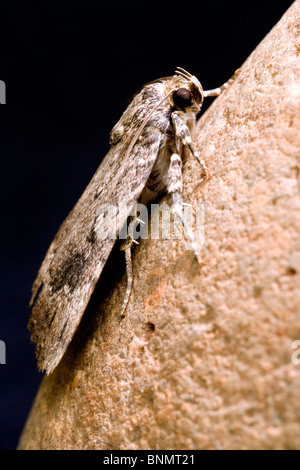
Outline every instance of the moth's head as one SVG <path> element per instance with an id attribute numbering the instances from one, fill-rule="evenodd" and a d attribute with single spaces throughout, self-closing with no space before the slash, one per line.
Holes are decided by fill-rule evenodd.
<path id="1" fill-rule="evenodd" d="M 203 93 L 203 89 L 200 83 L 196 77 L 190 74 L 182 68 L 178 67 L 175 72 L 175 82 L 177 86 L 174 90 L 171 96 L 171 99 L 175 107 L 181 110 L 187 111 L 191 111 L 195 113 L 198 113 L 201 107 L 204 97 Z"/>

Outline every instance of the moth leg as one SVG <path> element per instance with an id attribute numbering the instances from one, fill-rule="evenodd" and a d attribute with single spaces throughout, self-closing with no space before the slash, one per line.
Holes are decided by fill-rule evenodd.
<path id="1" fill-rule="evenodd" d="M 123 302 L 121 309 L 121 316 L 124 317 L 130 298 L 132 292 L 133 280 L 133 271 L 132 267 L 131 250 L 131 245 L 121 251 L 125 251 L 126 274 L 127 278 L 127 283 L 125 296 Z"/>
<path id="2" fill-rule="evenodd" d="M 240 72 L 240 69 L 237 69 L 232 77 L 220 87 L 214 89 L 208 90 L 203 91 L 203 95 L 204 97 L 213 96 L 217 96 L 221 94 L 224 90 L 228 88 L 235 79 Z"/>
<path id="3" fill-rule="evenodd" d="M 120 245 L 120 250 L 125 252 L 125 259 L 126 269 L 127 283 L 125 295 L 121 309 L 121 316 L 125 317 L 125 315 L 129 302 L 132 291 L 133 283 L 133 270 L 132 265 L 131 250 L 133 243 L 139 244 L 134 238 L 133 235 L 135 226 L 140 223 L 145 223 L 137 217 L 137 213 L 136 215 L 130 217 L 131 222 L 129 225 L 128 236 L 126 240 Z"/>
<path id="4" fill-rule="evenodd" d="M 172 209 L 173 213 L 178 215 L 184 227 L 186 234 L 190 241 L 195 255 L 200 265 L 201 259 L 198 247 L 194 237 L 193 233 L 184 216 L 182 208 L 183 205 L 182 200 L 182 162 L 180 156 L 176 153 L 172 153 L 168 174 L 168 193 L 171 194 L 172 200 Z"/>
<path id="5" fill-rule="evenodd" d="M 190 134 L 189 128 L 180 116 L 174 111 L 172 115 L 172 120 L 174 127 L 177 140 L 185 146 L 187 146 L 191 152 L 193 156 L 197 159 L 201 166 L 204 173 L 205 179 L 209 179 L 211 176 L 209 171 L 206 166 L 205 162 L 203 160 L 200 156 L 198 152 L 195 151 Z"/>

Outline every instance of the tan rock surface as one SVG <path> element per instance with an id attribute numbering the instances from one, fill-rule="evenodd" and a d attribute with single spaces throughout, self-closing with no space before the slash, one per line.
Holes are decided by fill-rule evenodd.
<path id="1" fill-rule="evenodd" d="M 198 146 L 213 175 L 207 184 L 201 185 L 199 164 L 189 157 L 184 170 L 184 201 L 194 204 L 205 203 L 205 243 L 202 249 L 203 264 L 200 269 L 191 252 L 185 250 L 184 241 L 166 240 L 144 240 L 135 251 L 134 262 L 135 280 L 133 298 L 123 321 L 119 313 L 125 289 L 125 275 L 104 273 L 105 295 L 95 295 L 69 350 L 54 373 L 44 378 L 20 440 L 19 449 L 281 449 L 300 448 L 300 366 L 292 363 L 292 341 L 300 339 L 300 202 L 299 198 L 300 152 L 300 2 L 296 1 L 280 21 L 247 60 L 232 87 L 216 100 L 198 123 Z M 117 252 L 109 262 L 119 261 Z"/>

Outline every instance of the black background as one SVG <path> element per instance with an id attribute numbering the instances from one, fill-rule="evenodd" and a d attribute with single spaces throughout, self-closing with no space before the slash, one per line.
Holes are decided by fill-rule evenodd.
<path id="1" fill-rule="evenodd" d="M 1 241 L 0 322 L 0 339 L 6 342 L 7 365 L 0 365 L 0 449 L 14 449 L 42 377 L 37 371 L 33 347 L 26 327 L 29 314 L 28 304 L 31 287 L 46 251 L 58 228 L 88 183 L 108 149 L 108 134 L 126 106 L 128 98 L 143 84 L 159 77 L 173 74 L 177 65 L 183 67 L 199 78 L 205 89 L 218 86 L 229 78 L 276 23 L 292 2 L 281 0 L 275 1 L 257 0 L 249 2 L 234 1 L 154 2 L 82 2 L 14 1 L 0 3 L 0 79 L 6 82 L 7 104 L 1 107 L 0 135 Z"/>

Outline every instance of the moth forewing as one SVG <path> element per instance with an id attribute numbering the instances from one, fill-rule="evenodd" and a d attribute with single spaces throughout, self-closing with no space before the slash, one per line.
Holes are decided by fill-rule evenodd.
<path id="1" fill-rule="evenodd" d="M 170 192 L 174 207 L 186 227 L 181 207 L 181 172 L 179 163 L 184 150 L 188 148 L 198 159 L 204 168 L 204 164 L 194 150 L 190 133 L 192 129 L 196 114 L 199 110 L 203 99 L 204 93 L 198 79 L 179 67 L 173 77 L 166 77 L 145 85 L 135 97 L 112 130 L 110 141 L 112 146 L 76 205 L 61 226 L 46 255 L 33 286 L 30 305 L 32 309 L 28 326 L 31 333 L 31 338 L 36 344 L 36 353 L 39 369 L 51 373 L 64 354 L 76 330 L 115 242 L 115 237 L 101 237 L 101 209 L 105 205 L 112 205 L 117 209 L 114 213 L 116 220 L 109 220 L 109 224 L 114 225 L 117 219 L 116 234 L 118 235 L 133 207 L 137 203 L 147 204 L 164 192 Z M 131 260 L 129 250 L 133 239 L 126 246 L 126 266 Z M 125 299 L 127 306 L 132 282 L 129 278 Z M 127 208 L 127 212 L 123 213 L 118 208 L 124 204 Z M 187 231 L 189 237 L 193 236 Z"/>
<path id="2" fill-rule="evenodd" d="M 162 130 L 150 123 L 145 126 L 130 153 L 130 157 L 123 161 L 131 141 L 128 136 L 134 137 L 146 114 L 162 98 L 155 95 L 142 98 L 138 95 L 119 121 L 124 129 L 124 136 L 110 150 L 96 172 L 92 180 L 71 212 L 61 226 L 47 253 L 33 286 L 31 301 L 32 310 L 28 326 L 31 333 L 31 339 L 35 342 L 39 369 L 50 373 L 57 365 L 67 348 L 75 332 L 116 239 L 106 238 L 98 238 L 95 226 L 98 216 L 98 210 L 101 205 L 106 203 L 118 205 L 121 200 L 125 201 L 129 211 L 137 200 L 145 185 L 157 156 L 162 134 Z M 126 219 L 119 218 L 119 230 Z M 157 119 L 154 112 L 152 119 Z"/>

